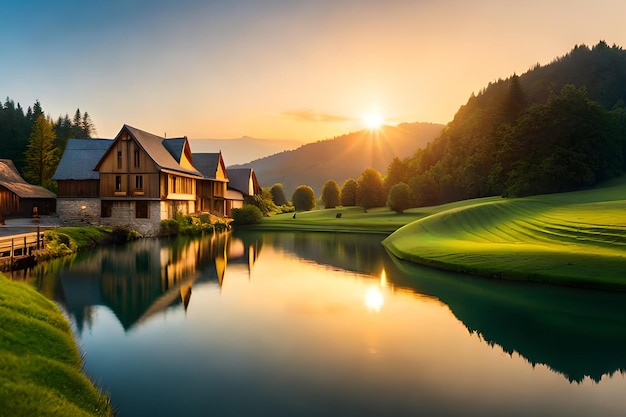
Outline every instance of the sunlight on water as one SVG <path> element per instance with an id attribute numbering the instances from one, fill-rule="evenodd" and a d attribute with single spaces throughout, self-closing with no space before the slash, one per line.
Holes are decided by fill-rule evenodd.
<path id="1" fill-rule="evenodd" d="M 585 326 L 585 305 L 623 306 L 622 299 L 576 292 L 554 292 L 556 298 L 572 301 L 572 306 L 554 303 L 553 291 L 442 274 L 420 269 L 403 273 L 379 246 L 379 240 L 315 234 L 267 234 L 260 236 L 184 241 L 172 244 L 145 242 L 121 250 L 103 249 L 58 269 L 56 294 L 74 322 L 78 339 L 85 354 L 85 370 L 109 392 L 121 416 L 218 415 L 251 415 L 433 416 L 622 415 L 626 409 L 623 348 L 626 344 L 618 331 L 622 306 L 609 319 L 594 318 L 608 327 Z M 571 326 L 570 309 L 577 312 L 576 326 Z"/>

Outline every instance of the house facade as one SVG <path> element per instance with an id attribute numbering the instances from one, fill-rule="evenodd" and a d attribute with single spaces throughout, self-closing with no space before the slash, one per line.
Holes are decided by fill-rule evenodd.
<path id="1" fill-rule="evenodd" d="M 69 139 L 58 167 L 52 179 L 58 183 L 57 200 L 57 213 L 63 225 L 97 225 L 101 224 L 100 219 L 100 183 L 99 174 L 93 169 L 114 141 L 110 139 Z"/>
<path id="2" fill-rule="evenodd" d="M 146 236 L 153 236 L 159 233 L 161 220 L 174 218 L 179 213 L 185 215 L 200 212 L 207 212 L 221 217 L 230 216 L 228 190 L 229 179 L 221 153 L 201 154 L 192 154 L 187 138 L 166 138 L 157 136 L 125 124 L 114 139 L 94 139 L 70 140 L 54 177 L 59 186 L 59 216 L 62 224 L 99 224 L 113 227 L 120 226 L 131 228 Z"/>
<path id="3" fill-rule="evenodd" d="M 100 215 L 102 225 L 123 226 L 135 229 L 144 235 L 158 235 L 161 220 L 173 218 L 179 213 L 185 215 L 195 212 L 197 181 L 203 179 L 202 175 L 192 164 L 191 151 L 186 137 L 166 139 L 126 125 L 120 131 L 93 170 L 99 172 L 101 208 Z"/>
<path id="4" fill-rule="evenodd" d="M 261 193 L 262 191 L 253 169 L 249 168 L 232 168 L 228 170 L 229 176 L 229 181 L 227 189 L 226 208 L 226 215 L 230 217 L 233 209 L 238 208 L 242 208 L 246 198 L 249 198 Z"/>
<path id="5" fill-rule="evenodd" d="M 229 180 L 224 162 L 220 151 L 219 153 L 193 153 L 193 160 L 194 166 L 203 174 L 204 179 L 197 182 L 197 198 L 196 203 L 198 211 L 209 212 L 221 216 L 225 216 L 227 204 L 226 199 L 227 185 Z"/>

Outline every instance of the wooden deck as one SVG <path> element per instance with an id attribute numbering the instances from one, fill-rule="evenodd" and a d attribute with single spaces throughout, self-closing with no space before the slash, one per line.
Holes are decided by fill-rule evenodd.
<path id="1" fill-rule="evenodd" d="M 0 270 L 4 271 L 14 269 L 18 269 L 27 266 L 35 261 L 35 256 L 39 250 L 44 248 L 44 236 L 43 231 L 39 231 L 33 232 L 23 233 L 7 236 L 0 236 Z"/>

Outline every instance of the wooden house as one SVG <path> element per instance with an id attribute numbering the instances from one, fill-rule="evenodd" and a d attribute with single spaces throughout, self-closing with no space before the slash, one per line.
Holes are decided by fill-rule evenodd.
<path id="1" fill-rule="evenodd" d="M 193 166 L 191 152 L 187 138 L 164 138 L 124 125 L 95 167 L 100 179 L 101 223 L 112 226 L 125 226 L 137 230 L 144 235 L 149 236 L 158 234 L 161 220 L 174 218 L 177 213 L 188 214 L 196 212 L 196 188 L 198 180 L 202 180 L 204 176 Z"/>
<path id="2" fill-rule="evenodd" d="M 246 199 L 262 193 L 262 191 L 253 168 L 230 168 L 228 171 L 228 176 L 229 180 L 226 198 L 226 215 L 230 217 L 233 208 L 242 208 Z"/>
<path id="3" fill-rule="evenodd" d="M 226 168 L 220 151 L 219 153 L 193 153 L 193 165 L 203 174 L 204 179 L 197 182 L 197 195 L 196 206 L 198 211 L 211 213 L 223 217 L 226 213 L 226 195 L 228 180 Z"/>
<path id="4" fill-rule="evenodd" d="M 58 183 L 57 204 L 57 213 L 62 224 L 67 225 L 89 224 L 94 225 L 100 224 L 100 214 L 101 210 L 100 197 L 100 184 L 99 173 L 93 169 L 114 141 L 110 139 L 69 139 L 56 171 L 52 179 Z"/>
<path id="5" fill-rule="evenodd" d="M 19 173 L 12 160 L 4 159 L 0 159 L 0 219 L 4 217 L 27 217 L 50 214 L 56 212 L 56 195 L 52 192 L 40 186 L 33 185 L 25 181 Z"/>

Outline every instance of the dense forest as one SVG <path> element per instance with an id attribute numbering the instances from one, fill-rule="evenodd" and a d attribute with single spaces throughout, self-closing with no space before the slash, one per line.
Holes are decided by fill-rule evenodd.
<path id="1" fill-rule="evenodd" d="M 50 176 L 56 169 L 56 165 L 65 148 L 68 138 L 90 138 L 97 132 L 90 116 L 87 112 L 82 113 L 78 108 L 71 119 L 68 114 L 59 117 L 54 121 L 45 115 L 41 103 L 37 101 L 25 111 L 20 104 L 7 97 L 4 103 L 0 105 L 0 159 L 11 159 L 20 172 L 25 175 L 26 179 L 35 184 L 53 187 L 48 178 L 42 178 L 36 175 L 27 175 L 31 172 L 41 172 L 43 168 Z M 48 161 L 46 167 L 32 167 L 36 159 Z M 34 158 L 38 152 L 40 157 L 45 153 L 45 158 Z"/>
<path id="2" fill-rule="evenodd" d="M 626 167 L 626 54 L 621 48 L 601 42 L 593 47 L 577 46 L 568 54 L 543 67 L 538 65 L 521 76 L 516 75 L 490 84 L 477 95 L 472 95 L 438 137 L 426 147 L 403 159 L 396 159 L 388 166 L 386 181 L 387 190 L 401 182 L 409 185 L 412 199 L 411 206 L 421 206 L 492 195 L 521 196 L 577 190 L 621 174 Z"/>

